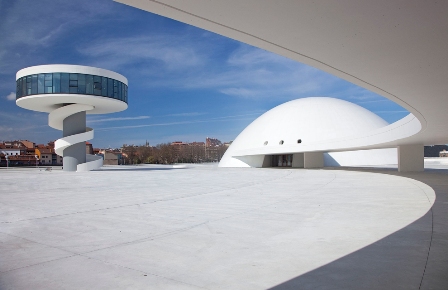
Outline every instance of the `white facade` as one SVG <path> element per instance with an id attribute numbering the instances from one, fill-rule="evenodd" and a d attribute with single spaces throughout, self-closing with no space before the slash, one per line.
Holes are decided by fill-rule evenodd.
<path id="1" fill-rule="evenodd" d="M 20 155 L 21 150 L 19 149 L 0 149 L 0 153 L 4 153 L 4 154 L 9 156 L 14 155 Z"/>

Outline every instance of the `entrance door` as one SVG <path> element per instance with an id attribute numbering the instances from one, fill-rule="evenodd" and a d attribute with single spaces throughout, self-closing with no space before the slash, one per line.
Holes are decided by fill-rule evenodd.
<path id="1" fill-rule="evenodd" d="M 293 154 L 287 154 L 285 155 L 273 155 L 272 158 L 272 167 L 292 167 Z"/>

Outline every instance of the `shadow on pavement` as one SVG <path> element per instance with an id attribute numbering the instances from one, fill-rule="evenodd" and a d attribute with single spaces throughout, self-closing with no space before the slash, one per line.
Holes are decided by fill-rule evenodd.
<path id="1" fill-rule="evenodd" d="M 120 169 L 122 168 L 112 169 L 106 169 L 92 170 L 95 171 L 155 171 L 174 170 L 178 170 L 189 169 L 186 167 L 180 167 L 178 168 L 126 168 Z"/>
<path id="2" fill-rule="evenodd" d="M 395 170 L 364 168 L 338 168 L 342 170 L 351 170 L 373 172 L 408 177 L 422 182 L 432 187 L 436 194 L 436 200 L 431 210 L 422 217 L 408 226 L 368 246 L 330 263 L 271 288 L 276 290 L 291 289 L 317 289 L 321 290 L 334 289 L 448 289 L 448 170 L 429 169 L 421 173 L 400 173 Z"/>

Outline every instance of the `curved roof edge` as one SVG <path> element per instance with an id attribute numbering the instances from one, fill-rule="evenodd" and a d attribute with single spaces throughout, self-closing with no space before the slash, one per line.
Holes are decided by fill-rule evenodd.
<path id="1" fill-rule="evenodd" d="M 360 2 L 356 0 L 316 2 L 311 0 L 297 1 L 284 1 L 281 6 L 271 2 L 261 2 L 254 0 L 243 1 L 231 0 L 223 2 L 202 0 L 188 1 L 161 0 L 157 1 L 129 0 L 116 0 L 116 1 L 180 21 L 192 25 L 256 46 L 312 66 L 337 76 L 385 97 L 393 101 L 410 111 L 413 116 L 397 122 L 390 132 L 377 132 L 385 136 L 392 132 L 401 138 L 394 141 L 384 137 L 389 145 L 412 144 L 432 145 L 448 143 L 448 134 L 444 133 L 443 126 L 448 123 L 448 114 L 441 104 L 446 102 L 448 84 L 442 76 L 448 75 L 448 60 L 445 56 L 448 49 L 448 39 L 442 37 L 445 33 L 448 26 L 448 2 L 433 1 L 425 2 L 414 1 L 412 5 L 403 5 L 401 1 L 366 1 Z"/>

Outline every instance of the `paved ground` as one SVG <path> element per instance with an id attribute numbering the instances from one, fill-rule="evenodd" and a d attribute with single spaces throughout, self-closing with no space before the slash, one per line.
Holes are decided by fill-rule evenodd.
<path id="1" fill-rule="evenodd" d="M 394 171 L 386 168 L 378 173 L 345 170 L 261 169 L 230 169 L 205 166 L 178 167 L 149 166 L 145 167 L 110 167 L 91 173 L 65 173 L 59 170 L 48 171 L 8 169 L 0 172 L 0 289 L 292 289 L 448 289 L 447 261 L 448 237 L 447 232 L 448 176 L 445 170 L 435 170 L 401 177 Z"/>

